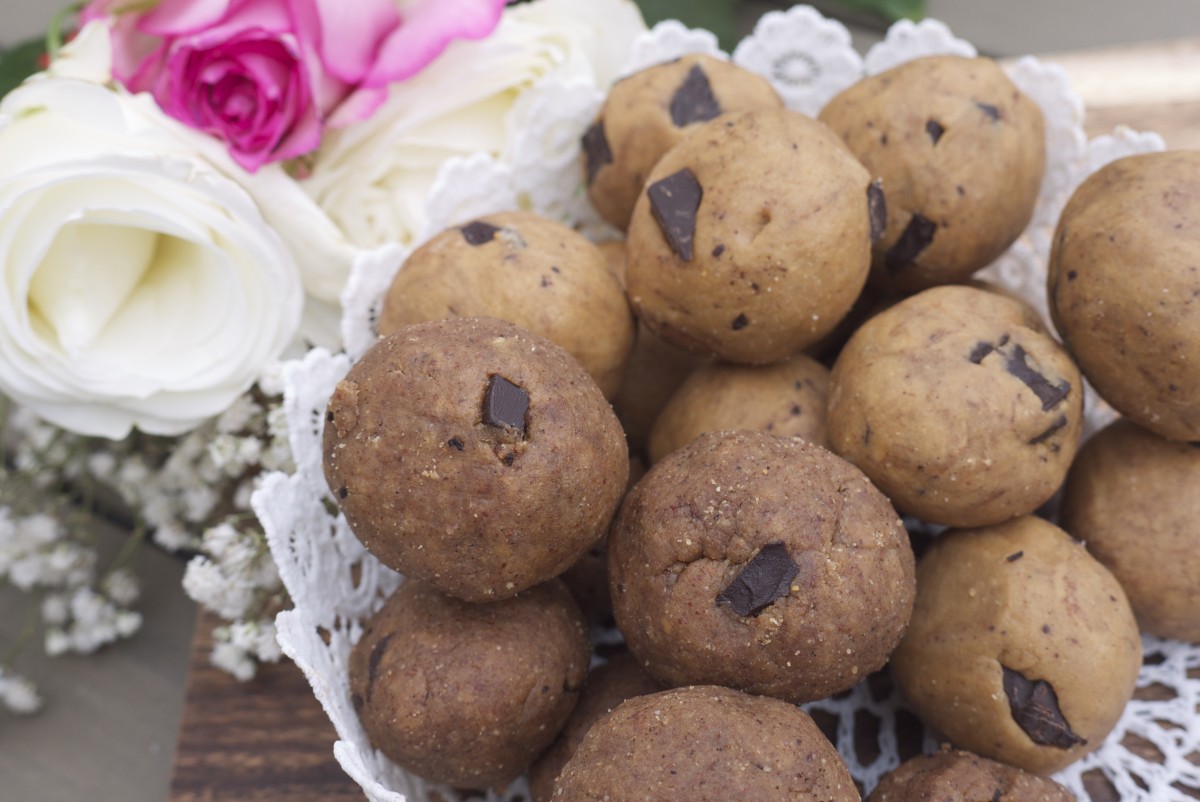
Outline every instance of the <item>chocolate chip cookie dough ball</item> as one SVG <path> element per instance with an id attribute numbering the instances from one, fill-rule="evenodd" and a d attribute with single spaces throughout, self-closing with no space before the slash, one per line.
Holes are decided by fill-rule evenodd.
<path id="1" fill-rule="evenodd" d="M 1001 255 L 1029 224 L 1040 189 L 1045 165 L 1044 123 L 1040 108 L 1018 90 L 996 63 L 988 59 L 938 56 L 917 59 L 860 81 L 831 100 L 819 115 L 844 141 L 873 176 L 881 178 L 887 211 L 887 233 L 875 244 L 872 283 L 895 290 L 910 291 L 963 280 Z"/>
<path id="2" fill-rule="evenodd" d="M 740 429 L 753 430 L 786 437 L 797 436 L 818 445 L 827 445 L 825 413 L 829 382 L 829 370 L 810 357 L 799 355 L 785 362 L 769 366 L 748 366 L 719 363 L 700 368 L 686 380 L 659 416 L 650 435 L 648 455 L 652 465 L 704 432 Z"/>
<path id="3" fill-rule="evenodd" d="M 1200 643 L 1200 445 L 1167 441 L 1126 420 L 1118 420 L 1087 441 L 1072 467 L 1065 484 L 1061 526 L 1087 544 L 1089 552 L 1110 569 L 1125 590 L 1143 631 L 1154 635 Z"/>
<path id="4" fill-rule="evenodd" d="M 864 802 L 973 802 L 977 800 L 1002 800 L 1006 802 L 1075 802 L 1075 797 L 1065 788 L 1053 781 L 967 752 L 944 750 L 937 753 L 918 756 L 904 763 L 884 777 Z"/>
<path id="5" fill-rule="evenodd" d="M 660 160 L 639 197 L 628 235 L 627 293 L 642 324 L 676 345 L 732 362 L 762 364 L 782 361 L 828 334 L 849 311 L 864 285 L 869 267 L 872 224 L 869 213 L 869 175 L 828 128 L 804 115 L 782 109 L 726 115 L 698 128 Z"/>
<path id="6" fill-rule="evenodd" d="M 904 300 L 865 323 L 843 349 L 833 369 L 827 420 L 832 450 L 858 466 L 892 501 L 898 510 L 930 522 L 953 526 L 979 526 L 997 523 L 1034 511 L 1055 493 L 1066 475 L 1082 431 L 1082 386 L 1078 370 L 1061 346 L 1049 337 L 1027 306 L 997 294 L 966 286 L 936 287 Z"/>
<path id="7" fill-rule="evenodd" d="M 324 433 L 324 477 L 354 533 L 379 560 L 408 576 L 429 582 L 441 591 L 469 601 L 490 601 L 508 597 L 564 571 L 604 536 L 625 489 L 629 461 L 619 423 L 593 381 L 570 355 L 549 341 L 496 319 L 457 319 L 413 325 L 376 343 L 337 386 L 328 405 Z"/>
<path id="8" fill-rule="evenodd" d="M 427 584 L 408 580 L 368 622 L 350 657 L 350 685 L 353 703 L 373 745 L 406 770 L 431 780 L 469 788 L 501 787 L 517 777 L 553 739 L 575 708 L 587 671 L 590 649 L 581 615 L 563 585 L 556 580 L 532 588 L 515 597 L 487 605 L 470 604 L 440 594 Z"/>
<path id="9" fill-rule="evenodd" d="M 1130 157 L 1113 162 L 1088 178 L 1073 195 L 1060 218 L 1051 255 L 1048 282 L 1051 311 L 1056 327 L 1091 383 L 1104 399 L 1125 416 L 1164 438 L 1188 441 L 1200 440 L 1200 151 L 1176 151 Z"/>
<path id="10" fill-rule="evenodd" d="M 859 794 L 841 757 L 805 712 L 790 704 L 721 687 L 701 686 L 676 689 L 628 700 L 593 727 L 558 779 L 553 800 L 569 801 L 634 800 L 641 802 L 726 802 L 733 799 L 760 802 L 858 802 Z"/>
<path id="11" fill-rule="evenodd" d="M 615 618 L 630 649 L 652 675 L 671 685 L 720 684 L 797 703 L 821 698 L 850 687 L 884 664 L 905 629 L 914 593 L 913 557 L 905 531 L 891 506 L 857 469 L 826 450 L 796 438 L 780 438 L 754 432 L 706 433 L 657 464 L 626 498 L 609 538 L 609 571 Z"/>
<path id="12" fill-rule="evenodd" d="M 583 236 L 556 222 L 525 211 L 493 214 L 441 233 L 413 253 L 395 277 L 383 301 L 377 330 L 384 337 L 410 324 L 453 317 L 491 317 L 508 320 L 563 347 L 582 364 L 609 399 L 619 388 L 634 339 L 634 321 L 620 283 L 608 268 L 604 254 Z"/>
<path id="13" fill-rule="evenodd" d="M 695 124 L 706 122 L 722 114 L 760 108 L 782 108 L 783 102 L 765 79 L 724 60 L 692 53 L 676 60 L 650 67 L 614 84 L 596 120 L 582 137 L 588 193 L 598 212 L 612 225 L 625 231 L 638 195 L 648 175 L 663 154 L 680 141 Z"/>
<path id="14" fill-rule="evenodd" d="M 1134 689 L 1142 657 L 1141 641 L 1133 615 L 1117 580 L 1076 541 L 1055 526 L 1039 518 L 1026 517 L 998 526 L 948 533 L 936 540 L 917 568 L 917 601 L 909 629 L 891 661 L 892 676 L 920 716 L 958 747 L 1039 774 L 1053 773 L 1100 746 L 1119 718 Z"/>
<path id="15" fill-rule="evenodd" d="M 628 699 L 662 691 L 663 686 L 644 672 L 633 657 L 626 651 L 621 651 L 590 673 L 578 704 L 554 744 L 529 767 L 529 786 L 533 802 L 549 802 L 553 795 L 555 781 L 562 769 L 575 753 L 583 739 L 594 724 Z"/>

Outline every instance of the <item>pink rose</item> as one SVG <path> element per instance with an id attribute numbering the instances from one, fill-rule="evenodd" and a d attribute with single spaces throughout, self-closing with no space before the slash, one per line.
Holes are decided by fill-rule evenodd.
<path id="1" fill-rule="evenodd" d="M 505 0 L 162 0 L 145 12 L 122 12 L 123 0 L 92 0 L 82 15 L 83 22 L 113 14 L 113 76 L 132 92 L 149 91 L 168 115 L 224 141 L 235 161 L 251 172 L 266 163 L 295 157 L 316 149 L 325 126 L 343 126 L 368 117 L 386 98 L 389 84 L 417 73 L 456 38 L 482 38 L 497 25 Z"/>

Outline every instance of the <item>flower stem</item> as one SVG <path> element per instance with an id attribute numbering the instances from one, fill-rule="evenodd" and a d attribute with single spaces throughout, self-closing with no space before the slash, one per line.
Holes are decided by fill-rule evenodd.
<path id="1" fill-rule="evenodd" d="M 126 540 L 121 549 L 106 570 L 101 582 L 103 585 L 103 579 L 126 567 L 133 562 L 146 540 L 148 528 L 139 517 L 134 528 Z"/>
<path id="2" fill-rule="evenodd" d="M 41 593 L 34 595 L 27 609 L 24 624 L 14 644 L 0 658 L 0 670 L 10 668 L 15 660 L 32 640 L 36 633 L 36 627 L 41 600 Z"/>
<path id="3" fill-rule="evenodd" d="M 46 51 L 51 60 L 56 58 L 63 45 L 63 29 L 68 19 L 77 15 L 87 4 L 81 1 L 61 9 L 51 20 L 46 34 Z"/>

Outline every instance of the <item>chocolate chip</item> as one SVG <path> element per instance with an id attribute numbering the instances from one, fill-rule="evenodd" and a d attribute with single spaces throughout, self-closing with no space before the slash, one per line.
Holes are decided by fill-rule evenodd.
<path id="1" fill-rule="evenodd" d="M 670 113 L 675 126 L 682 127 L 697 122 L 704 122 L 719 116 L 722 112 L 720 105 L 713 94 L 707 75 L 700 66 L 695 65 L 690 70 L 682 85 L 677 90 L 670 104 Z"/>
<path id="2" fill-rule="evenodd" d="M 338 496 L 344 500 L 348 495 L 348 488 L 345 486 L 341 486 L 338 491 Z"/>
<path id="3" fill-rule="evenodd" d="M 372 686 L 377 677 L 378 670 L 383 654 L 392 638 L 391 634 L 382 637 L 373 647 L 368 658 L 368 684 Z"/>
<path id="4" fill-rule="evenodd" d="M 885 233 L 887 225 L 887 207 L 881 179 L 876 179 L 867 186 L 868 213 L 870 224 L 870 236 L 872 244 L 876 243 Z"/>
<path id="5" fill-rule="evenodd" d="M 939 122 L 931 118 L 926 122 L 925 129 L 931 139 L 933 144 L 936 145 L 944 133 L 945 129 Z"/>
<path id="6" fill-rule="evenodd" d="M 799 416 L 802 412 L 801 407 L 797 404 L 792 404 L 790 411 L 791 416 Z"/>
<path id="7" fill-rule="evenodd" d="M 748 325 L 749 321 L 745 314 L 740 314 L 732 321 L 731 328 L 736 331 L 744 329 Z"/>
<path id="8" fill-rule="evenodd" d="M 502 460 L 506 466 L 512 466 L 515 461 L 515 453 L 511 452 L 504 455 Z"/>
<path id="9" fill-rule="evenodd" d="M 717 595 L 716 604 L 729 606 L 739 616 L 745 617 L 758 614 L 773 602 L 788 595 L 791 581 L 798 574 L 798 567 L 791 558 L 782 542 L 766 544 L 741 570 L 731 583 Z"/>
<path id="10" fill-rule="evenodd" d="M 897 242 L 886 252 L 884 260 L 886 270 L 891 273 L 895 273 L 910 263 L 931 244 L 937 229 L 937 224 L 915 212 Z"/>
<path id="11" fill-rule="evenodd" d="M 1002 790 L 998 788 L 994 792 L 991 802 L 1001 802 L 1002 798 Z"/>
<path id="12" fill-rule="evenodd" d="M 986 103 L 978 102 L 975 105 L 986 115 L 990 118 L 992 122 L 996 122 L 1000 120 L 1000 111 L 996 106 Z"/>
<path id="13" fill-rule="evenodd" d="M 697 213 L 703 194 L 700 184 L 690 169 L 685 168 L 649 186 L 647 190 L 652 213 L 671 249 L 684 261 L 691 261 L 693 254 L 693 244 Z"/>
<path id="14" fill-rule="evenodd" d="M 454 437 L 447 441 L 447 445 L 459 451 L 463 451 L 465 447 L 463 441 L 458 437 Z"/>
<path id="15" fill-rule="evenodd" d="M 727 247 L 723 244 L 719 244 L 712 250 L 712 256 L 715 258 L 719 258 L 725 251 Z"/>
<path id="16" fill-rule="evenodd" d="M 504 428 L 514 428 L 524 435 L 526 427 L 525 417 L 528 409 L 529 397 L 524 389 L 501 376 L 494 374 L 490 378 L 483 402 L 483 421 L 486 425 Z"/>
<path id="17" fill-rule="evenodd" d="M 464 226 L 460 229 L 463 237 L 468 244 L 475 247 L 484 245 L 492 241 L 500 229 L 483 221 L 476 220 Z"/>
<path id="18" fill-rule="evenodd" d="M 1056 693 L 1051 685 L 1043 680 L 1031 681 L 1019 672 L 1002 665 L 1004 691 L 1008 698 L 1013 719 L 1035 744 L 1065 749 L 1087 742 L 1074 733 L 1060 710 Z"/>
<path id="19" fill-rule="evenodd" d="M 1058 405 L 1069 395 L 1071 387 L 1070 383 L 1063 379 L 1057 386 L 1026 363 L 1027 353 L 1020 345 L 1016 345 L 1005 363 L 1005 370 L 1026 384 L 1037 396 L 1042 403 L 1042 411 L 1048 411 Z"/>
<path id="20" fill-rule="evenodd" d="M 585 154 L 586 162 L 587 182 L 589 186 L 593 183 L 599 170 L 606 165 L 613 163 L 613 157 L 602 121 L 597 121 L 587 129 L 582 138 L 582 146 Z"/>
<path id="21" fill-rule="evenodd" d="M 1073 281 L 1077 279 L 1078 275 L 1077 271 L 1072 270 L 1067 273 L 1067 277 L 1068 281 Z"/>
<path id="22" fill-rule="evenodd" d="M 332 423 L 334 420 L 334 413 L 331 411 L 327 411 L 325 419 L 326 419 L 326 422 Z"/>
<path id="23" fill-rule="evenodd" d="M 995 350 L 994 346 L 987 342 L 979 341 L 972 350 L 969 356 L 969 361 L 975 364 L 980 364 L 986 356 Z"/>
<path id="24" fill-rule="evenodd" d="M 1067 426 L 1068 421 L 1066 415 L 1061 415 L 1041 433 L 1028 441 L 1028 445 L 1036 445 L 1046 441 L 1061 429 Z"/>
<path id="25" fill-rule="evenodd" d="M 1024 551 L 1018 551 L 1010 555 L 1005 559 L 1009 562 L 1014 562 L 1020 559 L 1024 556 Z"/>

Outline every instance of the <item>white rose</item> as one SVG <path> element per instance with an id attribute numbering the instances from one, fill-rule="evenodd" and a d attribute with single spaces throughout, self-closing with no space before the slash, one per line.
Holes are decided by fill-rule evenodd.
<path id="1" fill-rule="evenodd" d="M 425 198 L 441 166 L 448 158 L 482 152 L 505 158 L 506 120 L 517 98 L 541 78 L 585 79 L 605 89 L 616 76 L 639 33 L 646 27 L 633 0 L 537 0 L 507 8 L 494 34 L 480 41 L 454 41 L 437 60 L 415 77 L 393 86 L 387 103 L 370 119 L 339 131 L 328 132 L 310 175 L 300 183 L 358 247 L 373 247 L 392 242 L 411 244 L 424 227 Z"/>
<path id="2" fill-rule="evenodd" d="M 245 191 L 185 148 L 148 96 L 130 97 L 87 81 L 44 77 L 27 82 L 0 102 L 0 391 L 58 425 L 79 433 L 119 438 L 135 427 L 154 434 L 177 435 L 226 409 L 287 346 L 297 331 L 304 299 L 299 270 L 289 253 Z"/>

